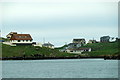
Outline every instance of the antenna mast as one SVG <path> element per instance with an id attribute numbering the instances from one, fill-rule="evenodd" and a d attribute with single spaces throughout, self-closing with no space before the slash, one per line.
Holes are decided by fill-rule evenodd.
<path id="1" fill-rule="evenodd" d="M 45 43 L 45 38 L 43 38 L 43 43 Z"/>

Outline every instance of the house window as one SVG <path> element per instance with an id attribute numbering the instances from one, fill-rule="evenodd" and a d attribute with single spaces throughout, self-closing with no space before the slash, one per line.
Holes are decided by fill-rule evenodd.
<path id="1" fill-rule="evenodd" d="M 20 40 L 17 41 L 20 42 Z"/>
<path id="2" fill-rule="evenodd" d="M 74 51 L 69 51 L 72 52 Z"/>
<path id="3" fill-rule="evenodd" d="M 24 40 L 23 41 L 24 43 Z"/>
<path id="4" fill-rule="evenodd" d="M 28 40 L 25 41 L 28 42 Z"/>
<path id="5" fill-rule="evenodd" d="M 20 39 L 22 36 L 19 36 Z"/>
<path id="6" fill-rule="evenodd" d="M 78 45 L 73 45 L 76 47 Z"/>

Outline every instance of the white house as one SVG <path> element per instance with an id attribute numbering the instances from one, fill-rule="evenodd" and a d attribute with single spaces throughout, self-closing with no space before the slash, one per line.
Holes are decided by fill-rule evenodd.
<path id="1" fill-rule="evenodd" d="M 66 52 L 71 53 L 81 54 L 83 52 L 91 52 L 91 48 L 80 48 L 76 49 L 67 49 Z"/>
<path id="2" fill-rule="evenodd" d="M 73 39 L 73 43 L 77 43 L 83 45 L 87 44 L 86 43 L 85 39 L 81 38 L 83 39 Z"/>
<path id="3" fill-rule="evenodd" d="M 10 39 L 10 43 L 12 43 L 14 45 L 24 45 L 22 44 L 27 45 L 32 45 L 32 40 L 33 40 L 30 34 L 13 34 Z"/>
<path id="4" fill-rule="evenodd" d="M 37 46 L 42 47 L 42 44 L 40 43 L 36 43 L 34 44 L 33 45 L 33 46 Z"/>
<path id="5" fill-rule="evenodd" d="M 80 48 L 81 46 L 81 44 L 79 43 L 69 43 L 67 48 L 71 49 L 72 47 L 72 49 L 75 48 Z"/>

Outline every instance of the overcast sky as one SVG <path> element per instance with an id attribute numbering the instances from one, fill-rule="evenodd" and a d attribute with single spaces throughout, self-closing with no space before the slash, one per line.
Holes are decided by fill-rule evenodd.
<path id="1" fill-rule="evenodd" d="M 112 37 L 117 37 L 118 33 L 118 8 L 118 3 L 112 0 L 92 0 L 90 3 L 90 0 L 65 0 L 39 0 L 39 2 L 27 2 L 23 1 L 19 2 L 2 2 L 0 3 L 1 13 L 1 18 L 0 23 L 2 20 L 2 24 L 0 24 L 1 27 L 2 25 L 2 36 L 4 36 L 5 37 L 9 32 L 14 31 L 20 33 L 27 34 L 25 33 L 29 34 L 33 37 L 34 41 L 40 42 L 42 43 L 44 37 L 46 42 L 50 42 L 54 44 L 56 46 L 60 46 L 65 44 L 66 41 L 67 43 L 71 42 L 73 38 L 84 38 L 88 41 L 89 39 L 93 39 L 99 40 L 99 37 L 106 35 L 108 35 Z M 33 0 L 29 0 L 31 1 Z"/>

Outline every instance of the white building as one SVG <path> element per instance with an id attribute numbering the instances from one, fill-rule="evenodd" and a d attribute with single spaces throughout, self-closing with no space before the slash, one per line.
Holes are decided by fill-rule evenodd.
<path id="1" fill-rule="evenodd" d="M 13 34 L 10 39 L 10 43 L 12 43 L 14 45 L 24 45 L 22 44 L 27 45 L 32 45 L 32 40 L 33 40 L 31 36 L 29 35 L 31 34 Z"/>
<path id="2" fill-rule="evenodd" d="M 33 46 L 37 46 L 42 47 L 42 44 L 40 43 L 35 43 L 37 44 L 33 44 Z"/>
<path id="3" fill-rule="evenodd" d="M 71 53 L 81 54 L 83 52 L 91 52 L 91 48 L 80 48 L 76 49 L 67 49 L 66 52 Z"/>
<path id="4" fill-rule="evenodd" d="M 81 44 L 79 43 L 69 43 L 67 48 L 71 49 L 76 48 L 80 48 L 81 46 Z"/>

